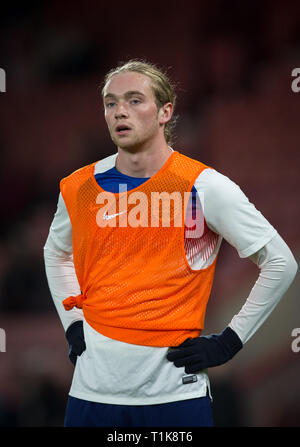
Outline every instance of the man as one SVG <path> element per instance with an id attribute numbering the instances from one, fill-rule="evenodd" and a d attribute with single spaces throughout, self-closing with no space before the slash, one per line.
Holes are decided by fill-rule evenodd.
<path id="1" fill-rule="evenodd" d="M 296 273 L 297 265 L 290 250 L 277 232 L 247 198 L 236 184 L 215 170 L 172 149 L 169 142 L 174 121 L 175 92 L 166 75 L 153 65 L 139 61 L 131 61 L 107 73 L 102 92 L 106 123 L 118 153 L 80 169 L 61 181 L 58 205 L 44 250 L 46 271 L 50 289 L 70 346 L 69 356 L 75 367 L 65 418 L 65 426 L 212 426 L 211 397 L 207 368 L 223 364 L 235 355 L 264 322 L 289 287 Z M 260 269 L 259 277 L 240 312 L 224 325 L 222 333 L 202 337 L 206 306 L 212 285 L 217 257 L 223 237 L 235 248 L 241 257 L 249 257 Z"/>

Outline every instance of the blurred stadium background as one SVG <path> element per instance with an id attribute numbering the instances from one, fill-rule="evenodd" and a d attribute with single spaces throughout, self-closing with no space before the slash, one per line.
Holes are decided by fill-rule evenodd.
<path id="1" fill-rule="evenodd" d="M 174 148 L 214 167 L 237 183 L 288 243 L 299 262 L 300 239 L 299 228 L 300 95 L 291 91 L 292 69 L 300 66 L 300 3 L 295 1 L 220 1 L 214 0 L 142 3 L 138 0 L 106 2 L 91 0 L 12 2 L 1 3 L 0 26 L 0 65 L 6 72 L 6 93 L 0 93 L 0 183 L 1 187 L 0 254 L 0 327 L 6 331 L 6 352 L 0 352 L 0 426 L 62 426 L 67 395 L 72 375 L 72 366 L 67 357 L 67 344 L 47 286 L 43 261 L 43 248 L 56 207 L 59 180 L 77 168 L 115 152 L 105 126 L 99 88 L 105 73 L 119 62 L 132 58 L 144 58 L 166 68 L 177 84 L 179 121 Z M 221 367 L 210 370 L 216 426 L 300 426 L 300 354 L 292 351 L 292 329 L 299 327 L 299 274 L 288 292 L 265 324 L 233 361 Z M 241 259 L 225 241 L 218 261 L 216 278 L 208 308 L 205 332 L 222 330 L 243 304 L 257 277 L 258 270 L 249 260 Z"/>

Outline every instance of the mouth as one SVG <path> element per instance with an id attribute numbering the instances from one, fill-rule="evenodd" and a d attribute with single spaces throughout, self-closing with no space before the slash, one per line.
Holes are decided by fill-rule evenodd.
<path id="1" fill-rule="evenodd" d="M 115 127 L 117 135 L 121 136 L 122 135 L 127 135 L 131 130 L 132 129 L 128 126 L 124 124 L 125 125 L 121 125 L 121 124 Z"/>

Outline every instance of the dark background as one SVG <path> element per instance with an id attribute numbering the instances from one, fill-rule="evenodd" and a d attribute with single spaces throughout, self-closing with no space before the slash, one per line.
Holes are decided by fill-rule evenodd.
<path id="1" fill-rule="evenodd" d="M 0 25 L 0 66 L 6 71 L 6 93 L 0 93 L 0 211 L 0 326 L 6 332 L 6 352 L 0 352 L 0 426 L 47 426 L 62 425 L 66 401 L 72 375 L 72 366 L 67 357 L 68 350 L 63 330 L 49 292 L 44 271 L 43 248 L 56 207 L 60 179 L 77 168 L 116 152 L 105 125 L 99 87 L 106 72 L 120 62 L 133 58 L 145 59 L 166 69 L 177 86 L 179 123 L 173 148 L 212 166 L 235 181 L 287 242 L 298 261 L 300 244 L 299 225 L 299 195 L 300 95 L 291 90 L 293 68 L 300 67 L 300 3 L 296 1 L 219 1 L 215 0 L 143 3 L 139 1 L 54 1 L 5 2 L 1 4 Z M 298 274 L 294 283 L 270 317 L 239 354 L 228 364 L 210 370 L 216 426 L 300 426 L 300 354 L 292 351 L 292 330 L 299 326 Z M 240 259 L 235 251 L 224 241 L 218 262 L 215 281 L 207 313 L 205 332 L 222 330 L 244 303 L 258 275 L 258 269 L 247 259 Z"/>

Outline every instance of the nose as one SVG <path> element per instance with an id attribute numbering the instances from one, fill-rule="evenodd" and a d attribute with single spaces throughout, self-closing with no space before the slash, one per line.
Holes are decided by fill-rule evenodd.
<path id="1" fill-rule="evenodd" d="M 128 117 L 128 113 L 126 108 L 124 104 L 125 103 L 119 102 L 115 110 L 115 117 L 116 119 L 121 118 Z"/>

